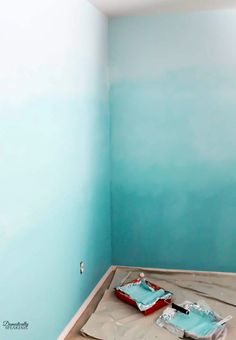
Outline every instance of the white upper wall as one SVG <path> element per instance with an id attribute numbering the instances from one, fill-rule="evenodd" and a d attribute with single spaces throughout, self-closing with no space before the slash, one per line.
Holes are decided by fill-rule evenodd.
<path id="1" fill-rule="evenodd" d="M 226 9 L 236 7 L 236 0 L 88 0 L 108 16 L 124 16 L 128 15 L 151 14 L 168 11 L 190 11 L 199 10 L 222 9 Z"/>
<path id="2" fill-rule="evenodd" d="M 96 92 L 99 88 L 97 80 L 100 79 L 98 73 L 107 63 L 106 49 L 107 39 L 107 20 L 86 0 L 71 0 L 69 6 L 67 0 L 43 0 L 39 1 L 23 0 L 19 1 L 13 0 L 1 2 L 0 9 L 0 44 L 1 48 L 0 65 L 0 104 L 4 100 L 6 104 L 16 107 L 36 94 L 42 96 L 54 93 L 54 96 L 69 94 L 75 96 L 84 92 Z"/>

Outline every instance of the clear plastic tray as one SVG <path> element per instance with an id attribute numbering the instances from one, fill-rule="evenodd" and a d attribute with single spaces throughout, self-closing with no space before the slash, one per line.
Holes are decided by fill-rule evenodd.
<path id="1" fill-rule="evenodd" d="M 156 324 L 167 329 L 171 332 L 178 336 L 182 338 L 187 337 L 194 339 L 211 340 L 223 339 L 225 332 L 225 324 L 220 324 L 224 320 L 208 306 L 203 302 L 194 303 L 192 302 L 186 301 L 179 306 L 181 306 L 186 309 L 190 313 L 185 314 L 170 307 L 166 308 L 162 315 L 157 319 Z"/>

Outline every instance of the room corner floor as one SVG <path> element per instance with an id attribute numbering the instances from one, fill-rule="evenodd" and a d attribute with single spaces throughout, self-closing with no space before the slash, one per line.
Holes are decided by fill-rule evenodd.
<path id="1" fill-rule="evenodd" d="M 150 340 L 154 339 L 171 340 L 178 338 L 165 330 L 155 325 L 155 321 L 164 309 L 158 311 L 149 316 L 145 317 L 134 308 L 118 300 L 114 295 L 113 288 L 121 283 L 127 282 L 138 277 L 140 272 L 144 272 L 147 279 L 162 286 L 168 290 L 174 292 L 175 302 L 180 303 L 186 300 L 195 301 L 204 300 L 208 305 L 222 316 L 232 315 L 233 319 L 227 325 L 228 333 L 226 340 L 236 340 L 236 274 L 220 273 L 153 270 L 146 270 L 125 267 L 112 271 L 92 301 L 78 320 L 73 328 L 68 335 L 65 340 L 94 339 L 110 340 L 114 339 L 131 340 L 145 339 Z M 85 337 L 81 334 L 81 330 L 90 336 Z"/>

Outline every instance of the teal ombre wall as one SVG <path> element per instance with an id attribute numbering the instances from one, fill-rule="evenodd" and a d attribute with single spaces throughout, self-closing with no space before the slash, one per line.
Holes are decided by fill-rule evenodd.
<path id="1" fill-rule="evenodd" d="M 11 0 L 0 4 L 0 18 L 0 204 L 0 340 L 51 340 L 56 338 L 98 281 L 111 263 L 110 238 L 110 193 L 109 130 L 107 70 L 106 48 L 107 42 L 107 19 L 84 0 L 63 0 L 19 1 Z M 4 320 L 11 322 L 29 322 L 29 330 L 7 330 L 1 325 Z M 85 261 L 85 271 L 83 275 L 79 274 L 79 260 Z"/>
<path id="2" fill-rule="evenodd" d="M 113 264 L 138 265 L 160 267 L 236 271 L 234 242 L 236 238 L 236 60 L 236 11 L 224 11 L 164 14 L 148 17 L 127 17 L 110 20 L 110 91 L 112 166 L 112 204 L 110 205 L 110 122 L 108 108 L 107 57 L 107 19 L 85 0 L 43 0 L 39 2 L 10 0 L 1 5 L 0 12 L 0 227 L 0 262 L 1 268 L 0 291 L 0 338 L 4 340 L 48 340 L 55 339 L 111 263 L 111 240 Z M 1 326 L 4 320 L 11 322 L 29 322 L 28 331 L 8 331 Z M 85 273 L 79 276 L 79 260 L 85 261 Z M 112 241 L 110 223 L 110 206 L 112 215 Z"/>
<path id="3" fill-rule="evenodd" d="M 112 119 L 112 210 L 113 236 L 113 263 L 118 264 L 208 270 L 236 271 L 236 170 L 236 11 L 217 11 L 162 14 L 148 17 L 133 17 L 115 18 L 110 21 L 110 57 L 111 77 L 110 104 Z"/>

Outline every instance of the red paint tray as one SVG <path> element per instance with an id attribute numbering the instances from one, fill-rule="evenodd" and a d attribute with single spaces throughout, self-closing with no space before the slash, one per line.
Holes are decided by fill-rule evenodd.
<path id="1" fill-rule="evenodd" d="M 154 284 L 147 280 L 143 279 L 137 279 L 128 283 L 115 288 L 115 295 L 121 300 L 135 307 L 139 310 L 145 315 L 149 315 L 157 310 L 166 306 L 172 302 L 173 293 L 170 292 Z"/>

